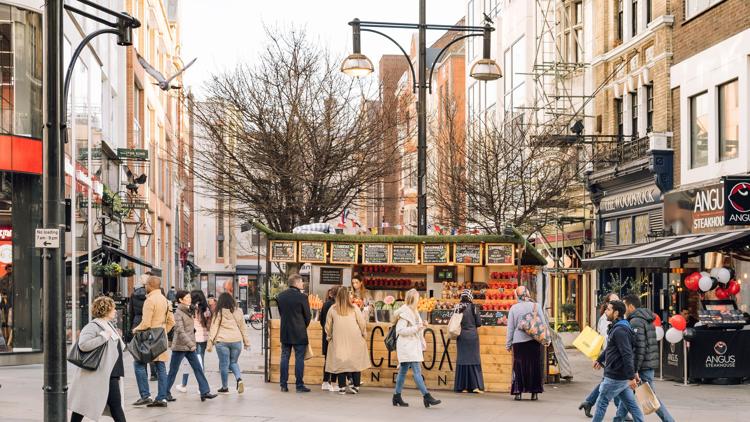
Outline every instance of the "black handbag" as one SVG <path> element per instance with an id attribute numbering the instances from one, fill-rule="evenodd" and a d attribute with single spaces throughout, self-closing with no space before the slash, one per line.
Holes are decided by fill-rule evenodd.
<path id="1" fill-rule="evenodd" d="M 166 329 L 161 327 L 155 327 L 142 331 L 138 331 L 134 333 L 132 340 L 128 343 L 127 348 L 135 360 L 142 363 L 148 363 L 153 362 L 156 358 L 167 350 L 169 345 Z M 169 309 L 166 311 L 168 316 Z"/>
<path id="2" fill-rule="evenodd" d="M 105 349 L 107 345 L 106 342 L 100 346 L 90 351 L 86 352 L 81 350 L 77 341 L 68 354 L 67 359 L 70 363 L 80 368 L 92 371 L 98 369 L 100 363 Z"/>
<path id="3" fill-rule="evenodd" d="M 397 340 L 398 336 L 396 332 L 396 324 L 392 324 L 384 340 L 385 345 L 386 349 L 390 352 L 395 351 L 397 347 Z"/>

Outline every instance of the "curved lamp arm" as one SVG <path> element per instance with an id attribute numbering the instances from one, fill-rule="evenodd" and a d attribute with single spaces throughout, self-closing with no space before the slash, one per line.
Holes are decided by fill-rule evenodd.
<path id="1" fill-rule="evenodd" d="M 382 32 L 375 30 L 367 28 L 361 28 L 360 31 L 372 32 L 380 35 L 386 38 L 398 47 L 403 54 L 406 59 L 411 71 L 413 83 L 413 92 L 416 93 L 417 89 L 418 83 L 414 67 L 410 56 L 406 52 L 403 47 L 390 36 Z"/>
<path id="2" fill-rule="evenodd" d="M 455 39 L 449 43 L 444 47 L 441 50 L 435 58 L 431 66 L 430 71 L 429 77 L 428 82 L 429 80 L 428 88 L 430 93 L 432 93 L 432 81 L 433 75 L 436 65 L 439 61 L 444 52 L 452 45 L 467 38 L 474 37 L 484 36 L 484 33 L 473 33 L 471 34 L 463 35 Z"/>

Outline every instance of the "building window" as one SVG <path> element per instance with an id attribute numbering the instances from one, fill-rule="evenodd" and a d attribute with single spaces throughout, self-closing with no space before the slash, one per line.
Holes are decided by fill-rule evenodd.
<path id="1" fill-rule="evenodd" d="M 615 99 L 615 108 L 616 122 L 618 139 L 621 140 L 624 134 L 623 115 L 623 101 L 620 97 L 619 99 Z"/>
<path id="2" fill-rule="evenodd" d="M 633 239 L 633 219 L 630 217 L 627 217 L 618 219 L 618 245 L 628 245 L 632 243 Z"/>
<path id="3" fill-rule="evenodd" d="M 572 63 L 580 63 L 583 59 L 583 13 L 582 2 L 578 1 L 565 8 L 565 14 L 563 22 L 564 26 L 564 35 L 563 39 L 564 45 L 561 50 L 566 60 Z"/>
<path id="4" fill-rule="evenodd" d="M 639 133 L 638 132 L 638 116 L 639 112 L 638 101 L 638 94 L 639 93 L 635 92 L 630 93 L 631 111 L 631 133 L 634 139 L 638 138 Z"/>
<path id="5" fill-rule="evenodd" d="M 739 100 L 738 79 L 719 86 L 719 108 L 718 112 L 719 120 L 719 161 L 730 160 L 738 157 L 739 135 Z"/>
<path id="6" fill-rule="evenodd" d="M 723 1 L 724 0 L 685 0 L 685 19 L 689 19 L 693 17 L 707 9 Z"/>
<path id="7" fill-rule="evenodd" d="M 623 40 L 623 23 L 624 17 L 623 10 L 623 0 L 616 0 L 618 4 L 617 7 L 617 39 L 622 40 Z"/>
<path id="8" fill-rule="evenodd" d="M 646 14 L 647 12 L 646 19 L 646 23 L 647 25 L 651 23 L 652 19 L 652 9 L 653 5 L 652 4 L 652 0 L 646 0 Z"/>
<path id="9" fill-rule="evenodd" d="M 648 235 L 650 231 L 650 223 L 648 214 L 643 214 L 635 216 L 634 223 L 635 243 L 639 244 L 642 243 L 646 243 L 648 239 Z"/>
<path id="10" fill-rule="evenodd" d="M 475 13 L 474 0 L 469 0 L 467 7 L 467 21 L 468 26 L 474 26 L 476 23 L 475 17 Z M 473 60 L 475 56 L 475 43 L 474 38 L 478 37 L 472 37 L 467 40 L 467 50 L 469 62 Z"/>
<path id="11" fill-rule="evenodd" d="M 638 0 L 632 0 L 631 7 L 631 37 L 635 36 L 638 32 Z"/>
<path id="12" fill-rule="evenodd" d="M 505 70 L 505 111 L 513 111 L 517 108 L 525 105 L 525 75 L 524 75 L 526 60 L 524 38 L 520 37 L 504 54 Z"/>
<path id="13" fill-rule="evenodd" d="M 646 119 L 646 125 L 647 123 L 646 132 L 648 133 L 653 132 L 653 118 L 654 110 L 653 85 L 646 85 L 647 106 Z"/>
<path id="14" fill-rule="evenodd" d="M 707 165 L 708 161 L 708 145 L 709 113 L 708 94 L 705 92 L 690 98 L 690 151 L 691 155 L 690 160 L 692 169 Z"/>

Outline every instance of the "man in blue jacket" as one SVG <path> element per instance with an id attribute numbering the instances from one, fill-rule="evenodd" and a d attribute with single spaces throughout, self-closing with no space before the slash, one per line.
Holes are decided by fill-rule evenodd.
<path id="1" fill-rule="evenodd" d="M 634 334 L 628 321 L 623 319 L 626 311 L 626 305 L 620 300 L 608 302 L 605 314 L 612 323 L 609 329 L 607 347 L 594 364 L 595 370 L 604 367 L 604 378 L 600 386 L 600 394 L 596 403 L 596 411 L 593 422 L 603 422 L 609 403 L 618 396 L 621 402 L 633 417 L 634 422 L 643 422 L 645 417 L 635 398 L 634 392 L 637 386 L 637 375 L 635 371 L 634 352 Z M 613 421 L 618 422 L 622 420 L 615 417 Z"/>

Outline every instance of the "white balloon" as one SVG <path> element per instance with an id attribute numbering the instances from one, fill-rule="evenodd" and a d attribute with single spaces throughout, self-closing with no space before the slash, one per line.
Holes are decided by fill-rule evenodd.
<path id="1" fill-rule="evenodd" d="M 709 272 L 703 271 L 700 273 L 702 276 L 711 277 L 711 274 Z"/>
<path id="2" fill-rule="evenodd" d="M 711 277 L 716 278 L 719 270 L 721 268 L 712 268 L 709 273 Z"/>
<path id="3" fill-rule="evenodd" d="M 730 281 L 731 277 L 731 271 L 726 268 L 720 268 L 717 273 L 717 278 L 719 282 L 723 284 L 727 284 Z"/>
<path id="4" fill-rule="evenodd" d="M 683 332 L 676 329 L 672 327 L 668 329 L 665 335 L 666 340 L 670 343 L 673 344 L 679 343 L 683 338 Z"/>
<path id="5" fill-rule="evenodd" d="M 707 292 L 712 289 L 713 283 L 713 279 L 709 276 L 704 276 L 700 278 L 699 283 L 699 287 L 703 292 Z"/>
<path id="6" fill-rule="evenodd" d="M 655 328 L 657 341 L 661 341 L 664 337 L 665 335 L 664 328 L 661 326 L 656 326 Z"/>

